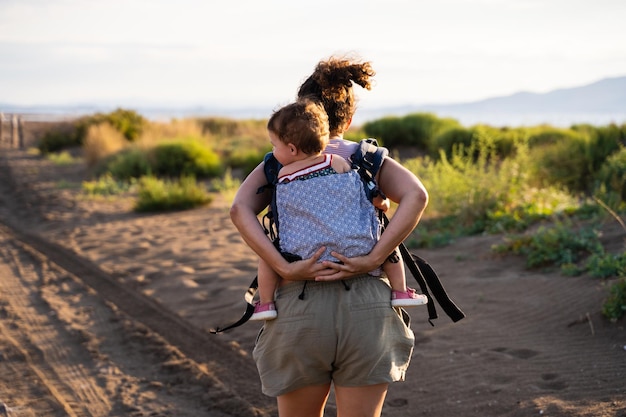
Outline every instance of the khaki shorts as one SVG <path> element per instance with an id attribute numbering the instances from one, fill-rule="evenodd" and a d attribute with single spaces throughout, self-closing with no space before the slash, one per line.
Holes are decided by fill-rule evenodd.
<path id="1" fill-rule="evenodd" d="M 253 353 L 261 379 L 263 393 L 270 396 L 278 396 L 300 388 L 334 382 L 336 386 L 357 387 L 404 380 L 414 346 L 414 335 L 409 326 L 409 318 L 404 310 L 392 308 L 390 304 L 390 288 L 387 279 L 365 275 L 343 281 L 331 282 L 304 282 L 289 283 L 279 288 L 276 299 L 277 319 L 266 322 L 259 333 Z M 303 293 L 303 299 L 298 298 Z"/>

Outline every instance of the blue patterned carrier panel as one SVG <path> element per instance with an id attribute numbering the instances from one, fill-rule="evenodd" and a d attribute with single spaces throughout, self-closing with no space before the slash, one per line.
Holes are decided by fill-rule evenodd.
<path id="1" fill-rule="evenodd" d="M 379 237 L 380 225 L 374 207 L 365 195 L 362 182 L 356 170 L 345 173 L 318 176 L 304 180 L 299 180 L 277 184 L 276 193 L 277 209 L 280 227 L 280 242 L 281 250 L 298 255 L 305 259 L 311 257 L 316 250 L 323 246 L 327 248 L 321 260 L 337 261 L 329 252 L 335 251 L 349 257 L 360 256 L 369 253 Z"/>

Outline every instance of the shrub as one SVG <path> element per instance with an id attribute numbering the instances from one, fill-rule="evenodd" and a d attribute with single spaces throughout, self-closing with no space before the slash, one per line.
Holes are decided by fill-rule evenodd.
<path id="1" fill-rule="evenodd" d="M 531 147 L 531 159 L 534 163 L 531 167 L 532 177 L 539 186 L 555 185 L 563 186 L 573 193 L 579 193 L 587 191 L 591 188 L 592 176 L 590 161 L 587 154 L 588 144 L 585 138 L 580 136 L 573 136 L 567 140 L 560 141 L 547 145 Z"/>
<path id="2" fill-rule="evenodd" d="M 611 201 L 615 201 L 619 204 L 620 203 L 626 202 L 626 147 L 622 147 L 619 151 L 608 157 L 605 163 L 595 177 L 595 193 L 600 196 L 605 200 Z"/>
<path id="3" fill-rule="evenodd" d="M 567 143 L 568 142 L 586 136 L 580 132 L 569 129 L 552 127 L 547 125 L 537 126 L 526 129 L 528 135 L 529 145 L 532 148 L 555 144 L 563 142 Z"/>
<path id="4" fill-rule="evenodd" d="M 90 126 L 87 132 L 87 136 L 83 145 L 83 151 L 85 156 L 85 160 L 88 167 L 95 167 L 101 160 L 114 154 L 127 147 L 128 142 L 120 132 L 107 123 L 101 123 L 96 125 Z"/>
<path id="5" fill-rule="evenodd" d="M 120 108 L 106 115 L 105 116 L 105 121 L 109 123 L 119 131 L 129 141 L 135 141 L 141 134 L 147 122 L 140 114 L 132 110 L 126 110 Z"/>
<path id="6" fill-rule="evenodd" d="M 69 128 L 59 129 L 55 129 L 45 133 L 40 141 L 38 146 L 40 151 L 44 153 L 54 152 L 71 147 L 82 146 L 87 138 L 89 130 L 92 126 L 107 123 L 112 126 L 124 136 L 128 141 L 133 141 L 139 137 L 147 123 L 147 122 L 141 115 L 131 110 L 118 109 L 108 114 L 98 113 L 94 115 L 81 117 L 72 124 Z"/>
<path id="7" fill-rule="evenodd" d="M 68 151 L 64 151 L 56 153 L 49 153 L 46 157 L 56 165 L 71 165 L 77 162 L 77 159 L 72 156 Z"/>
<path id="8" fill-rule="evenodd" d="M 626 253 L 618 254 L 617 255 L 606 253 L 600 253 L 596 254 L 592 254 L 586 261 L 586 269 L 593 278 L 605 278 L 621 276 L 626 276 Z"/>
<path id="9" fill-rule="evenodd" d="M 254 149 L 244 148 L 237 148 L 228 156 L 228 165 L 233 168 L 239 168 L 243 170 L 243 175 L 248 175 L 263 159 L 266 153 L 271 151 L 271 147 L 268 146 L 260 151 Z"/>
<path id="10" fill-rule="evenodd" d="M 140 136 L 147 122 L 144 118 L 135 111 L 118 108 L 114 111 L 109 113 L 97 113 L 93 115 L 84 117 L 79 120 L 76 125 L 76 130 L 77 140 L 82 144 L 86 138 L 90 127 L 98 124 L 107 123 L 114 127 L 118 131 L 129 141 L 134 141 Z"/>
<path id="11" fill-rule="evenodd" d="M 204 205 L 210 203 L 212 199 L 205 189 L 196 182 L 195 178 L 188 176 L 179 178 L 181 180 L 161 180 L 154 177 L 142 177 L 139 182 L 138 197 L 134 209 L 139 212 L 150 212 L 180 210 L 188 209 Z"/>
<path id="12" fill-rule="evenodd" d="M 487 135 L 492 139 L 495 149 L 495 154 L 500 158 L 504 158 L 514 156 L 517 144 L 521 140 L 527 140 L 527 135 L 524 129 L 497 128 L 485 125 L 476 125 L 470 128 L 460 127 L 455 127 L 444 130 L 434 137 L 431 143 L 430 155 L 436 158 L 442 150 L 448 157 L 451 156 L 453 148 L 462 145 L 465 149 L 469 149 L 475 139 L 482 135 Z"/>
<path id="13" fill-rule="evenodd" d="M 559 266 L 577 263 L 583 256 L 596 253 L 602 253 L 603 249 L 598 237 L 597 231 L 586 227 L 576 231 L 571 225 L 566 225 L 558 222 L 554 227 L 540 227 L 535 234 L 510 239 L 507 244 L 494 246 L 494 250 L 501 252 L 512 252 L 526 257 L 526 263 L 529 268 L 551 266 Z"/>
<path id="14" fill-rule="evenodd" d="M 486 213 L 497 210 L 500 204 L 514 198 L 510 193 L 516 192 L 514 187 L 523 182 L 524 169 L 513 166 L 520 161 L 509 161 L 507 166 L 503 166 L 496 160 L 494 144 L 490 137 L 479 130 L 477 138 L 468 149 L 461 145 L 455 146 L 449 159 L 442 151 L 440 160 L 434 161 L 427 159 L 417 159 L 405 161 L 404 165 L 410 170 L 420 177 L 428 189 L 434 194 L 429 203 L 429 211 L 438 217 L 455 216 L 460 224 L 466 226 L 471 225 L 478 232 L 484 230 Z"/>
<path id="15" fill-rule="evenodd" d="M 117 195 L 129 191 L 135 184 L 135 180 L 127 181 L 116 180 L 110 173 L 106 173 L 106 174 L 93 181 L 84 181 L 82 184 L 82 188 L 85 193 L 92 196 L 106 196 Z"/>
<path id="16" fill-rule="evenodd" d="M 588 156 L 592 172 L 596 172 L 601 169 L 608 157 L 618 151 L 626 145 L 626 124 L 619 127 L 614 124 L 601 127 L 593 127 L 588 125 L 572 127 L 572 129 L 588 137 Z"/>
<path id="17" fill-rule="evenodd" d="M 183 176 L 212 177 L 220 175 L 222 171 L 222 167 L 220 161 L 219 156 L 208 147 L 199 141 L 194 139 L 185 140 L 181 140 L 169 141 L 160 143 L 155 146 L 152 152 L 154 157 L 154 166 L 153 173 L 158 176 L 176 177 Z"/>
<path id="18" fill-rule="evenodd" d="M 616 321 L 623 317 L 626 313 L 626 278 L 622 278 L 611 286 L 609 291 L 609 295 L 605 301 L 602 308 L 602 314 L 607 318 L 613 321 Z"/>
<path id="19" fill-rule="evenodd" d="M 376 120 L 367 122 L 361 127 L 368 137 L 376 138 L 381 146 L 391 147 L 397 146 L 408 143 L 407 134 L 402 127 L 398 117 L 390 116 Z"/>
<path id="20" fill-rule="evenodd" d="M 443 119 L 429 113 L 415 113 L 400 117 L 386 117 L 378 120 L 365 123 L 362 128 L 366 135 L 377 139 L 385 146 L 391 148 L 403 146 L 413 146 L 425 151 L 433 148 L 431 143 L 436 136 L 447 130 L 460 127 L 458 121 L 448 118 Z"/>
<path id="21" fill-rule="evenodd" d="M 97 174 L 101 175 L 108 172 L 116 179 L 129 181 L 133 178 L 137 179 L 143 176 L 151 175 L 153 171 L 148 156 L 146 152 L 136 147 L 129 147 L 105 159 L 99 169 L 97 169 Z"/>
<path id="22" fill-rule="evenodd" d="M 460 146 L 467 149 L 471 146 L 473 138 L 475 134 L 475 130 L 462 127 L 456 127 L 448 130 L 436 136 L 431 143 L 430 153 L 433 157 L 437 158 L 442 151 L 448 158 L 452 156 L 453 149 L 457 148 Z"/>
<path id="23" fill-rule="evenodd" d="M 39 151 L 43 154 L 46 154 L 54 152 L 58 152 L 64 149 L 80 146 L 82 144 L 78 140 L 73 130 L 62 129 L 64 130 L 52 130 L 45 133 L 44 134 L 39 142 L 38 147 Z"/>

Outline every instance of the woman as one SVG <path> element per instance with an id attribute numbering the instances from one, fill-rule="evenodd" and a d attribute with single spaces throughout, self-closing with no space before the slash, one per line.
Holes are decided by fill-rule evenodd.
<path id="1" fill-rule="evenodd" d="M 411 357 L 414 335 L 400 313 L 389 305 L 390 288 L 388 282 L 366 274 L 381 265 L 416 226 L 427 204 L 428 194 L 418 178 L 394 160 L 387 157 L 377 175 L 378 186 L 388 198 L 398 204 L 397 210 L 378 242 L 368 255 L 350 258 L 338 253 L 331 254 L 342 262 L 318 261 L 326 248 L 321 248 L 309 259 L 291 263 L 286 261 L 266 236 L 257 216 L 270 203 L 270 191 L 256 193 L 266 182 L 262 163 L 242 183 L 231 208 L 231 219 L 248 245 L 284 279 L 277 293 L 276 304 L 281 313 L 277 319 L 265 324 L 258 338 L 254 354 L 265 394 L 277 397 L 279 416 L 317 417 L 322 416 L 332 382 L 334 386 L 338 414 L 344 417 L 380 417 L 389 382 L 403 380 Z M 356 108 L 353 83 L 367 89 L 371 88 L 370 80 L 374 73 L 369 62 L 332 57 L 319 63 L 313 73 L 300 87 L 297 98 L 309 98 L 320 102 L 328 114 L 331 140 L 326 150 L 347 157 L 357 148 L 355 143 L 343 140 L 343 134 L 349 127 Z M 308 281 L 305 298 L 298 281 Z"/>

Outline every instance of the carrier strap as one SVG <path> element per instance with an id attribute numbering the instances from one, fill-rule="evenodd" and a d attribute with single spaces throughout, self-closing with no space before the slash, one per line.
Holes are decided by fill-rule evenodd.
<path id="1" fill-rule="evenodd" d="M 399 247 L 403 260 L 411 273 L 417 282 L 423 294 L 427 297 L 428 301 L 427 305 L 429 316 L 428 322 L 434 327 L 432 320 L 438 318 L 434 302 L 433 301 L 433 295 L 437 302 L 454 323 L 460 320 L 466 316 L 449 297 L 442 284 L 437 274 L 427 261 L 416 255 L 409 252 L 404 243 L 400 243 Z M 389 221 L 385 214 L 383 215 L 384 226 L 387 227 Z M 432 297 L 429 290 L 433 293 Z"/>
<path id="2" fill-rule="evenodd" d="M 254 308 L 253 301 L 255 295 L 258 289 L 258 276 L 256 276 L 250 285 L 248 289 L 244 295 L 244 299 L 246 303 L 246 309 L 242 317 L 237 321 L 231 324 L 224 327 L 218 327 L 209 330 L 210 333 L 215 334 L 226 331 L 239 326 L 247 322 L 254 312 Z"/>

